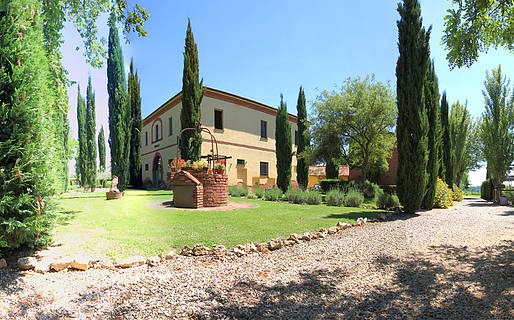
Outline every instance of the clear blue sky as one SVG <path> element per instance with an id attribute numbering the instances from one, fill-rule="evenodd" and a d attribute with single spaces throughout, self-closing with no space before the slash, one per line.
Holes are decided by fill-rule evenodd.
<path id="1" fill-rule="evenodd" d="M 378 81 L 389 82 L 395 91 L 395 69 L 398 56 L 397 43 L 397 2 L 380 0 L 364 1 L 337 0 L 329 1 L 279 1 L 267 0 L 255 2 L 228 0 L 220 1 L 138 1 L 151 15 L 145 26 L 149 37 L 141 38 L 130 35 L 130 43 L 123 46 L 127 70 L 132 56 L 141 80 L 142 112 L 144 118 L 181 89 L 185 32 L 189 16 L 199 53 L 200 73 L 205 85 L 243 96 L 276 107 L 283 92 L 290 113 L 295 113 L 299 86 L 304 86 L 308 102 L 314 100 L 320 90 L 332 89 L 341 84 L 347 77 L 364 76 L 374 73 Z M 446 61 L 446 53 L 441 43 L 444 16 L 450 2 L 446 0 L 421 0 L 421 8 L 425 26 L 432 25 L 431 55 L 435 62 L 441 92 L 446 89 L 450 103 L 467 100 L 472 116 L 478 117 L 483 110 L 482 92 L 485 72 L 502 64 L 505 73 L 514 78 L 513 56 L 504 50 L 493 50 L 480 56 L 479 61 L 470 68 L 450 70 Z M 92 75 L 96 93 L 97 131 L 102 124 L 108 135 L 106 80 L 106 69 L 92 69 L 85 63 L 81 52 L 74 49 L 82 44 L 72 25 L 67 25 L 64 31 L 65 43 L 63 47 L 64 64 L 70 73 L 69 78 L 81 83 L 84 96 L 88 72 Z M 76 137 L 76 86 L 69 87 L 70 117 L 74 137 Z M 106 20 L 105 16 L 97 22 L 102 36 L 107 37 Z M 473 180 L 473 184 L 480 182 L 483 178 L 480 173 Z"/>

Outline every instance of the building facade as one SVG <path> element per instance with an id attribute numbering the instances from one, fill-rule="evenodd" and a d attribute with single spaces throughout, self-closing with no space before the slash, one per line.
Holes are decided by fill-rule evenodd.
<path id="1" fill-rule="evenodd" d="M 275 185 L 277 175 L 276 166 L 275 143 L 275 128 L 277 109 L 252 100 L 212 88 L 206 87 L 204 96 L 201 103 L 201 124 L 212 132 L 217 142 L 219 155 L 229 157 L 226 161 L 226 170 L 230 185 L 240 184 L 250 186 L 258 185 L 271 186 Z M 142 175 L 145 186 L 161 187 L 165 186 L 169 162 L 178 156 L 178 135 L 181 130 L 180 116 L 182 105 L 180 92 L 165 103 L 143 120 L 143 126 L 141 136 Z M 297 117 L 289 114 L 293 149 L 295 153 L 298 139 L 297 130 Z M 212 144 L 211 137 L 206 133 L 202 133 L 203 139 L 201 151 L 202 157 L 211 154 Z M 292 181 L 296 182 L 296 156 L 292 157 Z"/>

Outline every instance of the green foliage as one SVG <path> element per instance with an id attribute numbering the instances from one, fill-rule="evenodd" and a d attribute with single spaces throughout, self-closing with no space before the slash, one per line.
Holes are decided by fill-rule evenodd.
<path id="1" fill-rule="evenodd" d="M 62 1 L 54 0 L 39 1 L 42 5 L 44 22 L 44 35 L 46 42 L 47 49 L 51 52 L 56 52 L 62 43 L 62 30 L 66 20 L 71 21 L 83 40 L 84 50 L 84 55 L 88 63 L 95 67 L 103 67 L 103 59 L 107 58 L 103 41 L 98 36 L 98 30 L 96 22 L 100 16 L 105 13 L 112 12 L 113 19 L 123 24 L 125 33 L 135 32 L 140 36 L 146 36 L 147 32 L 144 28 L 144 23 L 150 17 L 144 8 L 137 4 L 128 6 L 127 0 L 104 0 L 88 1 L 66 0 Z"/>
<path id="2" fill-rule="evenodd" d="M 229 194 L 234 197 L 238 197 L 247 196 L 249 193 L 248 187 L 244 186 L 232 185 L 234 186 L 229 186 Z"/>
<path id="3" fill-rule="evenodd" d="M 301 204 L 306 202 L 306 194 L 308 193 L 300 189 L 294 189 L 290 187 L 286 191 L 285 195 L 287 199 L 288 202 L 297 204 Z"/>
<path id="4" fill-rule="evenodd" d="M 380 193 L 382 191 L 378 185 L 367 180 L 363 181 L 359 181 L 353 180 L 348 183 L 348 188 L 353 188 L 351 189 L 357 190 L 363 194 L 365 198 L 370 199 L 371 199 L 375 198 L 376 194 Z"/>
<path id="5" fill-rule="evenodd" d="M 285 192 L 289 186 L 291 181 L 291 172 L 292 150 L 291 127 L 287 110 L 287 107 L 283 100 L 283 95 L 281 95 L 280 107 L 277 112 L 276 119 L 275 137 L 276 151 L 277 184 L 280 189 Z"/>
<path id="6" fill-rule="evenodd" d="M 396 195 L 392 195 L 384 192 L 381 192 L 377 194 L 376 199 L 376 204 L 378 208 L 388 210 L 393 210 L 399 207 L 400 205 L 398 197 Z"/>
<path id="7" fill-rule="evenodd" d="M 429 61 L 427 67 L 427 75 L 424 88 L 425 90 L 425 105 L 427 109 L 429 127 L 428 136 L 428 151 L 427 174 L 427 183 L 425 195 L 421 206 L 426 209 L 432 209 L 439 170 L 439 156 L 440 132 L 441 128 L 439 110 L 439 98 L 438 81 L 436 76 L 434 62 Z"/>
<path id="8" fill-rule="evenodd" d="M 344 190 L 348 183 L 346 181 L 337 179 L 323 179 L 321 180 L 320 181 L 320 185 L 321 189 L 324 193 L 328 193 L 329 191 L 333 189 L 337 189 Z"/>
<path id="9" fill-rule="evenodd" d="M 365 180 L 372 171 L 377 171 L 376 167 L 382 168 L 387 159 L 391 154 L 394 144 L 394 136 L 389 133 L 393 129 L 397 114 L 394 94 L 389 85 L 376 81 L 374 75 L 362 79 L 358 77 L 353 79 L 348 78 L 341 87 L 339 91 L 322 91 L 313 104 L 314 108 L 314 122 L 312 130 L 315 143 L 319 154 L 319 159 L 323 158 L 327 165 L 327 178 L 337 178 L 337 172 L 335 175 L 329 174 L 329 164 L 338 164 L 343 162 L 362 169 Z"/>
<path id="10" fill-rule="evenodd" d="M 303 195 L 304 199 L 304 202 L 309 205 L 317 205 L 321 204 L 322 198 L 321 193 L 317 191 L 311 191 L 299 191 L 305 194 Z"/>
<path id="11" fill-rule="evenodd" d="M 80 90 L 80 85 L 78 85 L 77 96 L 77 109 L 78 131 L 78 141 L 79 145 L 77 161 L 77 175 L 79 182 L 82 186 L 86 185 L 86 181 L 87 145 L 86 119 L 86 107 L 85 100 L 82 96 Z"/>
<path id="12" fill-rule="evenodd" d="M 50 196 L 55 193 L 56 172 L 52 167 L 52 162 L 56 161 L 57 166 L 61 166 L 63 158 L 52 149 L 56 141 L 56 136 L 62 137 L 63 114 L 55 114 L 55 88 L 49 81 L 49 63 L 45 51 L 39 2 L 32 0 L 14 0 L 0 4 L 0 225 L 0 251 L 18 248 L 25 245 L 34 246 L 48 239 L 52 206 Z"/>
<path id="13" fill-rule="evenodd" d="M 485 110 L 482 117 L 481 135 L 484 147 L 484 155 L 487 162 L 487 166 L 494 185 L 502 183 L 514 160 L 514 96 L 511 91 L 510 80 L 502 74 L 501 65 L 498 68 L 486 73 L 485 89 L 483 92 L 485 100 Z"/>
<path id="14" fill-rule="evenodd" d="M 99 163 L 99 167 L 100 171 L 105 171 L 106 167 L 106 154 L 105 139 L 105 135 L 104 130 L 102 125 L 98 137 L 98 145 Z"/>
<path id="15" fill-rule="evenodd" d="M 108 101 L 109 113 L 109 141 L 111 157 L 111 176 L 118 176 L 118 188 L 122 191 L 127 187 L 129 176 L 129 165 L 130 143 L 126 143 L 130 140 L 130 114 L 127 90 L 127 85 L 125 76 L 123 56 L 119 42 L 118 31 L 114 21 L 114 17 L 112 14 L 109 23 L 109 38 L 107 68 L 107 89 L 109 97 Z"/>
<path id="16" fill-rule="evenodd" d="M 267 201 L 277 201 L 281 199 L 283 194 L 281 189 L 277 188 L 269 188 L 265 190 L 264 199 Z"/>
<path id="17" fill-rule="evenodd" d="M 426 32 L 422 25 L 421 10 L 417 0 L 405 0 L 397 6 L 401 17 L 397 23 L 399 34 L 398 46 L 399 50 L 399 56 L 396 68 L 398 116 L 396 131 L 397 131 L 398 159 L 398 183 L 397 190 L 400 201 L 407 213 L 412 213 L 419 209 L 424 196 L 427 183 L 427 174 L 426 169 L 428 158 L 428 121 L 424 90 L 427 67 L 429 59 L 429 48 L 430 28 Z"/>
<path id="18" fill-rule="evenodd" d="M 345 195 L 341 190 L 337 189 L 331 189 L 327 194 L 325 200 L 328 206 L 342 206 L 343 204 Z"/>
<path id="19" fill-rule="evenodd" d="M 131 129 L 130 138 L 130 146 L 129 180 L 130 184 L 135 187 L 142 187 L 142 174 L 141 151 L 140 153 L 141 145 L 141 134 L 142 130 L 141 109 L 140 82 L 137 71 L 134 73 L 133 59 L 131 59 L 130 70 L 128 80 L 128 88 Z"/>
<path id="20" fill-rule="evenodd" d="M 493 193 L 494 189 L 493 187 L 493 183 L 491 179 L 488 179 L 484 181 L 481 186 L 481 195 L 480 193 L 481 198 L 487 201 L 492 201 L 493 199 Z"/>
<path id="21" fill-rule="evenodd" d="M 96 124 L 95 101 L 95 95 L 92 86 L 91 77 L 89 77 L 86 98 L 86 151 L 82 159 L 85 163 L 86 176 L 85 179 L 85 185 L 92 189 L 95 188 L 97 179 L 97 164 L 96 160 L 97 156 L 96 139 Z"/>
<path id="22" fill-rule="evenodd" d="M 447 58 L 450 68 L 466 66 L 469 67 L 477 60 L 480 52 L 487 52 L 489 48 L 493 48 L 502 47 L 514 53 L 514 15 L 514 2 L 502 0 L 489 0 L 485 1 L 467 0 L 452 0 L 452 3 L 458 7 L 450 9 L 445 17 L 445 28 L 442 40 L 445 46 L 448 51 Z"/>
<path id="23" fill-rule="evenodd" d="M 254 193 L 250 192 L 249 194 L 248 192 L 247 199 L 257 199 L 257 197 Z"/>
<path id="24" fill-rule="evenodd" d="M 458 185 L 454 184 L 453 185 L 453 189 L 452 187 L 453 195 L 452 193 L 453 197 L 452 200 L 455 201 L 459 202 L 463 200 L 463 192 L 461 188 Z"/>
<path id="25" fill-rule="evenodd" d="M 300 87 L 299 95 L 297 104 L 298 128 L 298 133 L 297 160 L 297 177 L 298 183 L 301 188 L 305 190 L 308 186 L 309 174 L 309 165 L 310 163 L 307 155 L 311 153 L 310 137 L 309 128 L 309 124 L 307 119 L 307 115 L 306 102 L 304 91 L 302 87 Z"/>
<path id="26" fill-rule="evenodd" d="M 465 149 L 468 145 L 467 140 L 470 133 L 471 121 L 470 114 L 466 106 L 461 105 L 458 101 L 452 105 L 449 119 L 450 129 L 451 148 L 453 164 L 452 165 L 454 182 L 456 182 L 459 186 L 461 180 L 468 168 L 469 159 L 468 158 L 468 150 Z"/>
<path id="27" fill-rule="evenodd" d="M 448 188 L 448 186 L 444 181 L 439 178 L 438 177 L 437 182 L 436 192 L 435 194 L 433 207 L 435 208 L 439 208 L 446 209 L 453 205 L 453 194 L 452 190 Z"/>
<path id="28" fill-rule="evenodd" d="M 265 189 L 259 186 L 254 186 L 252 189 L 252 191 L 259 199 L 264 197 L 265 190 L 263 190 Z"/>
<path id="29" fill-rule="evenodd" d="M 443 145 L 441 158 L 443 163 L 443 180 L 448 184 L 452 184 L 454 180 L 454 177 L 453 162 L 454 164 L 451 141 L 452 142 L 451 136 L 451 132 L 449 118 L 449 107 L 445 91 L 442 96 L 441 105 L 441 115 L 442 137 L 442 143 Z"/>
<path id="30" fill-rule="evenodd" d="M 182 129 L 187 128 L 195 128 L 200 124 L 201 116 L 201 102 L 204 94 L 203 81 L 199 81 L 199 65 L 197 45 L 194 41 L 194 36 L 191 29 L 190 21 L 188 19 L 188 25 L 186 35 L 185 43 L 182 94 L 182 107 L 180 116 Z M 201 132 L 197 130 L 189 130 L 182 133 L 180 139 L 180 151 L 181 157 L 185 160 L 200 161 L 202 140 Z"/>
<path id="31" fill-rule="evenodd" d="M 353 189 L 349 189 L 344 198 L 344 206 L 349 207 L 359 207 L 364 201 L 364 196 L 357 190 Z"/>

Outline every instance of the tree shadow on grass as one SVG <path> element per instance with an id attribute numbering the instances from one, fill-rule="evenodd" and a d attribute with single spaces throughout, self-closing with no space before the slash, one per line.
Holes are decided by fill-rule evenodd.
<path id="1" fill-rule="evenodd" d="M 479 250 L 470 250 L 466 247 L 442 246 L 434 247 L 428 252 L 422 252 L 403 257 L 396 257 L 383 255 L 376 259 L 371 269 L 390 280 L 379 281 L 354 290 L 338 288 L 339 283 L 344 283 L 348 273 L 343 270 L 332 272 L 320 269 L 307 273 L 300 274 L 301 281 L 282 284 L 266 285 L 242 281 L 222 292 L 211 290 L 206 301 L 218 301 L 217 306 L 206 308 L 190 316 L 197 319 L 225 318 L 238 319 L 356 319 L 430 319 L 434 318 L 457 319 L 512 319 L 514 315 L 514 300 L 511 293 L 514 288 L 514 241 L 505 241 L 501 244 Z"/>
<path id="2" fill-rule="evenodd" d="M 328 215 L 322 218 L 339 219 L 345 219 L 356 220 L 361 217 L 364 218 L 369 218 L 373 219 L 377 218 L 381 214 L 386 214 L 386 216 L 388 221 L 399 220 L 406 220 L 412 218 L 420 216 L 416 214 L 399 214 L 391 213 L 390 211 L 380 210 L 377 209 L 376 211 L 365 212 L 359 211 L 355 211 L 344 213 L 335 213 Z"/>

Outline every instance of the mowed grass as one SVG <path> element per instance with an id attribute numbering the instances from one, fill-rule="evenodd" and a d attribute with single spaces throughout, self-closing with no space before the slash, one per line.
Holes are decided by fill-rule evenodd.
<path id="1" fill-rule="evenodd" d="M 282 202 L 273 202 L 235 198 L 230 198 L 230 201 L 243 201 L 255 204 L 259 207 L 226 211 L 190 211 L 152 208 L 150 204 L 171 199 L 171 191 L 157 191 L 127 190 L 122 200 L 105 201 L 105 193 L 76 193 L 63 196 L 60 202 L 62 209 L 71 219 L 56 228 L 55 237 L 57 243 L 61 243 L 64 254 L 74 254 L 85 253 L 93 255 L 105 255 L 116 258 L 132 255 L 140 255 L 149 256 L 168 251 L 173 248 L 180 248 L 186 245 L 192 246 L 198 242 L 205 245 L 222 244 L 228 247 L 251 242 L 263 242 L 278 237 L 286 237 L 292 233 L 300 233 L 334 225 L 339 221 L 353 223 L 359 217 L 373 218 L 381 211 L 359 208 L 331 207 L 320 205 L 299 205 Z"/>

